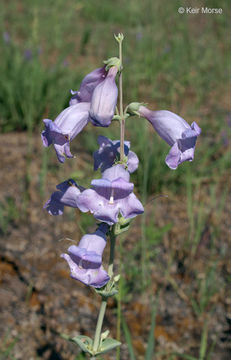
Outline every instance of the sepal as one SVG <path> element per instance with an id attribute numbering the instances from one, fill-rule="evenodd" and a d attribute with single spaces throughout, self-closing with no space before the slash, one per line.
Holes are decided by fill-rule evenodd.
<path id="1" fill-rule="evenodd" d="M 121 121 L 121 116 L 119 115 L 114 115 L 112 119 L 112 121 L 116 121 L 114 120 L 118 121 Z"/>
<path id="2" fill-rule="evenodd" d="M 140 106 L 144 106 L 146 104 L 137 102 L 133 102 L 129 104 L 126 108 L 126 112 L 131 115 L 138 115 L 140 118 L 140 115 L 138 111 L 140 107 Z"/>
<path id="3" fill-rule="evenodd" d="M 113 57 L 108 59 L 104 61 L 103 61 L 105 65 L 106 63 L 106 70 L 108 71 L 111 67 L 116 66 L 118 70 L 121 70 L 121 60 L 117 57 Z"/>
<path id="4" fill-rule="evenodd" d="M 100 288 L 94 288 L 95 292 L 101 296 L 102 296 L 102 298 L 106 299 L 115 295 L 119 292 L 118 291 L 116 287 L 116 282 L 118 282 L 118 275 L 109 280 L 109 281 L 105 286 L 99 289 Z"/>
<path id="5" fill-rule="evenodd" d="M 121 216 L 119 219 L 118 223 L 115 224 L 114 233 L 116 235 L 118 235 L 124 232 L 128 231 L 130 226 L 131 221 L 130 217 L 129 219 L 125 219 L 125 218 Z"/>
<path id="6" fill-rule="evenodd" d="M 125 169 L 127 170 L 128 157 L 126 156 L 124 156 L 123 160 L 117 159 L 119 160 L 115 160 L 115 165 L 121 164 L 124 165 Z"/>

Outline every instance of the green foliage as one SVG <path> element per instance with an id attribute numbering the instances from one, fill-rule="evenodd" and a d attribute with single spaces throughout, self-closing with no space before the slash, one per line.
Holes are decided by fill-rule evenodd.
<path id="1" fill-rule="evenodd" d="M 5 337 L 2 342 L 0 349 L 0 360 L 16 360 L 16 359 L 12 354 L 12 352 L 15 346 L 18 341 L 18 339 L 16 338 L 13 340 L 9 341 L 8 337 Z"/>
<path id="2" fill-rule="evenodd" d="M 37 125 L 41 124 L 41 118 L 48 116 L 55 116 L 56 112 L 62 110 L 67 101 L 68 93 L 64 91 L 60 93 L 60 88 L 64 85 L 65 75 L 64 69 L 58 65 L 48 69 L 42 64 L 36 49 L 28 49 L 28 55 L 23 54 L 23 50 L 15 44 L 11 42 L 7 44 L 3 44 L 4 57 L 1 58 L 0 77 L 1 77 L 0 88 L 0 110 L 1 114 L 0 121 L 0 130 L 4 132 L 15 130 L 23 130 L 27 129 L 32 130 Z M 55 98 L 58 100 L 56 104 L 51 100 Z M 29 56 L 28 60 L 25 56 Z"/>
<path id="3" fill-rule="evenodd" d="M 197 284 L 197 299 L 191 297 L 191 301 L 194 312 L 198 315 L 204 314 L 203 313 L 207 310 L 208 312 L 208 307 L 210 303 L 211 297 L 218 292 L 218 283 L 216 273 L 217 269 L 216 263 L 214 264 L 208 268 L 202 279 L 198 279 Z"/>
<path id="4" fill-rule="evenodd" d="M 15 200 L 13 197 L 7 197 L 4 202 L 0 203 L 0 232 L 1 232 L 6 235 L 9 225 L 15 222 L 19 217 L 19 211 L 16 205 Z"/>
<path id="5" fill-rule="evenodd" d="M 155 304 L 152 304 L 151 319 L 151 323 L 148 340 L 147 347 L 145 355 L 145 360 L 154 360 L 155 358 L 154 352 L 155 350 L 155 341 L 154 334 L 156 322 L 157 306 L 157 300 Z"/>
<path id="6" fill-rule="evenodd" d="M 122 316 L 122 325 L 126 342 L 127 344 L 130 357 L 130 360 L 136 360 L 136 359 L 133 347 L 132 341 L 132 337 L 129 329 L 125 319 Z"/>
<path id="7" fill-rule="evenodd" d="M 69 89 L 77 89 L 83 76 L 91 69 L 99 66 L 109 56 L 115 56 L 112 36 L 121 26 L 126 38 L 124 45 L 125 91 L 124 90 L 125 104 L 134 101 L 146 101 L 153 110 L 166 108 L 182 115 L 189 122 L 197 120 L 203 131 L 196 152 L 195 160 L 200 159 L 200 163 L 190 164 L 192 177 L 206 177 L 209 168 L 211 177 L 215 177 L 218 170 L 222 174 L 231 164 L 231 155 L 224 147 L 221 133 L 223 128 L 229 137 L 230 131 L 226 121 L 227 111 L 222 102 L 222 95 L 228 91 L 228 79 L 231 73 L 231 52 L 227 34 L 231 26 L 229 19 L 231 10 L 226 0 L 220 1 L 219 6 L 225 8 L 223 16 L 203 16 L 202 30 L 193 24 L 193 16 L 179 15 L 176 8 L 183 4 L 171 2 L 166 6 L 159 1 L 154 2 L 149 0 L 142 2 L 137 0 L 112 2 L 107 0 L 86 1 L 44 1 L 38 2 L 26 0 L 22 5 L 23 21 L 15 15 L 17 11 L 17 1 L 10 1 L 2 11 L 1 33 L 9 32 L 10 38 L 7 42 L 3 38 L 0 45 L 3 55 L 0 60 L 0 130 L 5 131 L 42 128 L 41 119 L 46 117 L 54 119 L 63 108 L 68 105 Z M 168 187 L 168 191 L 179 192 L 184 182 L 184 175 L 188 164 L 182 164 L 177 171 L 170 171 L 164 163 L 169 148 L 141 118 L 133 117 L 127 121 L 126 131 L 131 141 L 132 149 L 137 152 L 140 159 L 140 170 L 132 177 L 141 193 L 144 185 L 148 195 L 162 191 Z M 96 148 L 96 136 L 101 131 L 96 130 L 84 132 L 79 137 L 91 154 Z M 114 124 L 110 129 L 104 129 L 104 135 L 119 138 L 118 125 Z M 217 151 L 222 147 L 224 150 L 217 159 Z M 45 166 L 41 178 L 41 187 L 44 182 Z M 169 28 L 175 29 L 169 33 Z"/>
<path id="8" fill-rule="evenodd" d="M 154 360 L 155 358 L 155 341 L 154 334 L 156 322 L 157 304 L 157 300 L 154 304 L 154 302 L 152 303 L 151 318 L 151 324 L 148 337 L 147 346 L 144 359 L 147 360 Z M 130 357 L 130 360 L 136 360 L 135 351 L 133 347 L 132 340 L 132 333 L 131 333 L 124 317 L 122 317 L 122 325 L 125 338 L 127 344 Z"/>

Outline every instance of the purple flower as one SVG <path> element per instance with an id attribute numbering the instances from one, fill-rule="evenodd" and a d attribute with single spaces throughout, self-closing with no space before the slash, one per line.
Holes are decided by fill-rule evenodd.
<path id="1" fill-rule="evenodd" d="M 129 182 L 129 172 L 125 170 L 122 165 L 116 165 L 104 171 L 101 179 L 94 180 L 91 182 L 92 188 L 83 191 L 77 198 L 77 205 L 82 212 L 91 211 L 96 219 L 103 221 L 111 225 L 118 222 L 118 217 L 120 213 L 125 218 L 132 218 L 144 212 L 143 206 L 133 193 L 133 184 Z"/>
<path id="2" fill-rule="evenodd" d="M 4 41 L 7 45 L 11 40 L 11 38 L 9 32 L 5 31 L 4 31 L 2 35 Z"/>
<path id="3" fill-rule="evenodd" d="M 80 86 L 80 87 L 79 91 L 72 91 L 71 89 L 71 94 L 73 95 L 69 103 L 70 106 L 75 104 L 79 102 L 90 102 L 92 97 L 92 94 L 96 86 L 100 84 L 105 78 L 107 73 L 104 65 L 104 67 L 96 69 L 85 76 Z"/>
<path id="4" fill-rule="evenodd" d="M 89 120 L 89 113 L 90 103 L 82 102 L 84 103 L 78 103 L 63 110 L 54 121 L 47 119 L 42 120 L 45 124 L 45 129 L 41 135 L 44 147 L 47 147 L 53 144 L 59 161 L 62 163 L 65 161 L 65 156 L 68 158 L 72 158 L 73 156 L 70 151 L 70 141 L 74 139 L 76 135 L 82 131 L 82 130 L 87 124 Z"/>
<path id="5" fill-rule="evenodd" d="M 54 215 L 62 215 L 64 210 L 64 206 L 68 206 L 76 208 L 78 207 L 76 202 L 79 195 L 83 189 L 82 187 L 78 186 L 78 185 L 74 180 L 70 179 L 68 180 L 63 182 L 56 186 L 58 190 L 53 193 L 48 201 L 45 203 L 44 207 L 48 212 L 49 214 Z"/>
<path id="6" fill-rule="evenodd" d="M 138 112 L 150 122 L 161 138 L 167 142 L 171 147 L 170 151 L 165 160 L 166 164 L 172 169 L 176 169 L 178 165 L 185 161 L 192 161 L 194 157 L 194 154 L 197 137 L 200 135 L 201 131 L 200 127 L 194 122 L 190 125 L 182 118 L 174 113 L 165 110 L 157 111 L 152 111 L 143 106 L 140 106 Z"/>
<path id="7" fill-rule="evenodd" d="M 73 245 L 68 248 L 68 254 L 62 254 L 61 256 L 67 261 L 70 268 L 72 278 L 80 281 L 85 284 L 98 288 L 102 287 L 109 281 L 110 277 L 104 269 L 102 265 L 102 257 L 103 251 L 106 245 L 106 234 L 108 230 L 108 225 L 104 224 L 100 224 L 99 227 L 95 233 L 91 234 L 84 235 L 81 239 L 78 246 Z"/>
<path id="8" fill-rule="evenodd" d="M 94 170 L 100 168 L 103 173 L 107 168 L 112 167 L 116 160 L 119 160 L 120 154 L 120 141 L 118 140 L 113 141 L 108 138 L 103 136 L 99 136 L 98 138 L 99 150 L 95 151 L 93 157 L 94 155 Z M 125 141 L 124 148 L 125 155 L 127 158 L 127 169 L 131 174 L 138 168 L 139 160 L 137 156 L 134 152 L 130 151 L 130 142 Z"/>
<path id="9" fill-rule="evenodd" d="M 26 49 L 24 52 L 24 59 L 28 61 L 30 61 L 32 59 L 33 55 L 31 50 L 30 49 Z"/>
<path id="10" fill-rule="evenodd" d="M 115 78 L 118 71 L 118 67 L 114 66 L 110 68 L 105 79 L 98 85 L 94 89 L 91 101 L 90 114 L 90 119 L 93 125 L 96 126 L 108 127 L 110 124 L 115 112 L 116 103 L 117 103 L 118 90 L 115 82 Z"/>

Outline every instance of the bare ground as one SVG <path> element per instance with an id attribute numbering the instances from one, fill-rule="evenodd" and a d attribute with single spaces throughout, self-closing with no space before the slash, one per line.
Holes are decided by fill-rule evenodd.
<path id="1" fill-rule="evenodd" d="M 92 290 L 70 279 L 67 265 L 60 257 L 70 243 L 66 238 L 78 240 L 81 234 L 78 224 L 81 215 L 69 208 L 62 217 L 48 216 L 42 205 L 54 189 L 56 184 L 74 169 L 75 160 L 71 161 L 58 171 L 56 159 L 50 158 L 49 176 L 45 182 L 45 195 L 42 199 L 41 188 L 42 149 L 39 136 L 34 137 L 31 148 L 29 148 L 26 132 L 0 135 L 1 173 L 1 180 L 0 202 L 4 208 L 4 217 L 8 217 L 7 223 L 0 222 L 4 228 L 1 232 L 0 249 L 0 332 L 2 340 L 0 358 L 29 360 L 42 359 L 63 359 L 74 360 L 78 350 L 75 345 L 67 342 L 61 338 L 60 333 L 71 335 L 83 334 L 93 336 L 100 299 Z M 229 360 L 231 356 L 231 294 L 229 286 L 231 277 L 230 243 L 231 235 L 230 223 L 231 197 L 229 190 L 219 225 L 215 209 L 206 208 L 209 213 L 195 255 L 191 256 L 185 245 L 189 226 L 186 209 L 186 199 L 170 194 L 169 199 L 161 199 L 155 202 L 155 225 L 161 227 L 170 222 L 174 223 L 172 229 L 163 236 L 163 241 L 153 249 L 155 256 L 150 255 L 150 265 L 147 270 L 152 282 L 142 294 L 136 291 L 122 303 L 123 312 L 129 327 L 138 359 L 143 359 L 150 325 L 150 298 L 159 292 L 159 301 L 155 332 L 157 360 L 170 359 L 170 354 L 174 352 L 190 354 L 198 358 L 201 335 L 204 323 L 208 322 L 208 345 L 214 347 L 210 359 L 215 360 Z M 196 315 L 192 305 L 192 297 L 199 301 L 201 294 L 198 288 L 198 281 L 205 278 L 206 269 L 210 263 L 216 264 L 214 280 L 217 286 L 201 314 Z M 140 219 L 137 219 L 123 242 L 124 252 L 122 263 L 126 261 L 126 252 L 131 252 L 140 237 Z M 104 327 L 111 329 L 111 335 L 115 337 L 116 319 L 115 313 L 116 304 L 114 300 L 109 302 Z M 82 153 L 77 160 L 80 171 L 89 171 L 89 156 Z M 121 360 L 129 359 L 127 346 L 122 344 Z M 201 201 L 208 201 L 206 183 L 202 190 Z M 147 207 L 147 222 L 152 218 L 152 205 Z M 9 356 L 3 353 L 13 342 L 12 349 Z M 134 267 L 140 266 L 139 258 L 134 260 Z M 112 352 L 104 359 L 116 359 Z M 220 189 L 226 182 L 228 178 L 221 180 Z M 211 233 L 220 225 L 215 237 Z M 171 359 L 181 359 L 178 354 Z M 126 275 L 128 283 L 131 279 Z"/>

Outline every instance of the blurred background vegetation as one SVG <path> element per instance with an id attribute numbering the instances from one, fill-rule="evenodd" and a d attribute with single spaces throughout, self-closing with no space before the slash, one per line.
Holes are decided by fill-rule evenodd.
<path id="1" fill-rule="evenodd" d="M 125 275 L 120 285 L 124 307 L 132 299 L 131 294 L 142 297 L 144 304 L 150 294 L 160 293 L 160 299 L 168 295 L 169 288 L 191 309 L 192 318 L 198 320 L 196 335 L 192 331 L 186 348 L 181 344 L 186 359 L 228 359 L 227 354 L 221 355 L 220 332 L 226 331 L 227 311 L 226 298 L 231 279 L 230 248 L 227 243 L 230 233 L 226 217 L 230 218 L 230 183 L 231 147 L 230 143 L 231 127 L 231 48 L 230 44 L 231 22 L 231 6 L 229 0 L 194 1 L 191 5 L 189 1 L 133 0 L 122 1 L 100 0 L 77 1 L 70 0 L 2 0 L 0 15 L 1 50 L 0 65 L 0 127 L 2 144 L 9 139 L 20 137 L 24 139 L 24 150 L 19 146 L 14 149 L 15 153 L 22 151 L 25 162 L 20 178 L 23 184 L 18 192 L 13 186 L 10 192 L 2 187 L 0 201 L 0 224 L 2 239 L 9 238 L 14 230 L 27 222 L 32 201 L 41 217 L 41 207 L 58 181 L 72 175 L 82 185 L 89 184 L 93 174 L 90 159 L 97 146 L 97 135 L 102 134 L 113 139 L 119 138 L 119 129 L 116 123 L 108 129 L 96 129 L 90 126 L 76 138 L 77 158 L 75 163 L 58 166 L 53 149 L 42 149 L 39 138 L 43 127 L 42 118 L 54 119 L 68 104 L 70 97 L 69 89 L 77 90 L 83 77 L 93 69 L 102 65 L 102 61 L 118 53 L 113 34 L 124 32 L 124 103 L 135 101 L 146 102 L 152 110 L 166 109 L 181 115 L 189 123 L 196 121 L 203 130 L 198 140 L 194 162 L 182 164 L 177 171 L 172 171 L 163 163 L 169 148 L 142 119 L 132 118 L 127 121 L 126 136 L 140 160 L 139 170 L 132 176 L 137 192 L 146 206 L 146 213 L 124 240 L 124 247 L 120 246 L 121 269 Z M 177 349 L 169 348 L 165 343 L 171 343 L 160 320 L 154 334 L 158 342 L 158 359 L 181 359 Z M 223 8 L 223 15 L 196 14 L 179 14 L 177 10 L 180 6 L 207 7 Z M 133 325 L 127 327 L 126 322 L 123 327 L 130 355 L 143 359 L 142 350 L 129 336 Z M 223 305 L 224 313 L 219 330 L 212 334 L 210 319 L 219 300 Z M 89 216 L 79 215 L 79 225 L 82 232 L 87 231 L 95 223 Z M 67 218 L 71 223 L 75 220 L 71 212 L 67 212 Z M 38 161 L 37 173 L 33 173 L 33 161 Z M 1 354 L 7 358 L 11 352 L 3 349 Z M 13 176 L 9 170 L 4 185 Z M 1 172 L 8 171 L 7 159 Z M 129 245 L 129 234 L 136 240 Z M 190 346 L 193 337 L 197 345 Z M 33 193 L 40 194 L 34 201 Z M 47 217 L 45 226 L 51 226 Z M 161 343 L 161 335 L 166 342 Z M 143 337 L 143 344 L 148 339 Z M 15 257 L 13 248 L 11 256 Z"/>

